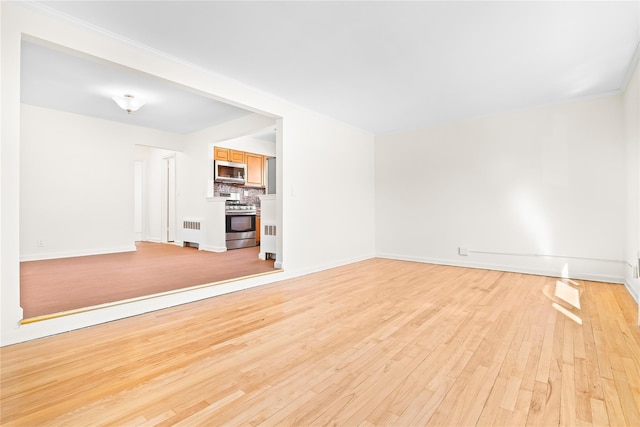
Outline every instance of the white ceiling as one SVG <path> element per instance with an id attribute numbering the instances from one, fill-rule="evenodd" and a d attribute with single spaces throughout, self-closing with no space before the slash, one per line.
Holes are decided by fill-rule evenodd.
<path id="1" fill-rule="evenodd" d="M 210 127 L 251 113 L 252 112 L 223 103 L 188 90 L 181 86 L 114 64 L 47 47 L 23 41 L 21 52 L 21 99 L 24 103 L 146 127 L 177 133 L 184 134 Z M 131 94 L 145 103 L 139 111 L 128 114 L 112 100 L 112 96 Z"/>
<path id="2" fill-rule="evenodd" d="M 299 105 L 375 133 L 414 129 L 501 112 L 617 92 L 624 85 L 640 41 L 640 1 L 538 2 L 361 2 L 267 2 L 161 1 L 119 2 L 77 1 L 68 2 L 46 1 L 43 6 L 198 66 L 226 76 Z"/>

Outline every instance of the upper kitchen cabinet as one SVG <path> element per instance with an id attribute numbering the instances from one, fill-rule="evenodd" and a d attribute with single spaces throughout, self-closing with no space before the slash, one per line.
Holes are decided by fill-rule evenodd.
<path id="1" fill-rule="evenodd" d="M 214 160 L 230 161 L 229 160 L 229 155 L 230 149 L 216 146 L 214 148 Z"/>
<path id="2" fill-rule="evenodd" d="M 242 163 L 242 164 L 246 163 L 245 155 L 246 153 L 242 151 L 232 150 L 232 149 L 215 146 L 214 149 L 214 160 L 230 161 L 236 163 Z"/>
<path id="3" fill-rule="evenodd" d="M 246 160 L 246 155 L 247 153 L 240 151 L 233 150 L 229 150 L 229 161 L 236 163 L 243 163 L 243 164 L 247 163 Z"/>
<path id="4" fill-rule="evenodd" d="M 245 153 L 245 160 L 247 167 L 247 173 L 246 182 L 245 186 L 256 187 L 264 187 L 265 183 L 265 157 L 261 155 L 250 153 Z"/>
<path id="5" fill-rule="evenodd" d="M 264 188 L 266 181 L 266 157 L 262 155 L 251 153 L 215 146 L 214 149 L 214 160 L 227 161 L 237 163 L 246 164 L 246 181 L 244 185 L 248 187 L 255 187 Z"/>

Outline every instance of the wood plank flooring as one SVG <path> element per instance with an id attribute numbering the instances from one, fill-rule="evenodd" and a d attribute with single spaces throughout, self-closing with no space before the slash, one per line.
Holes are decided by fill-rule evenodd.
<path id="1" fill-rule="evenodd" d="M 636 324 L 637 306 L 623 286 L 582 281 L 558 283 L 555 278 L 379 259 L 374 259 L 294 279 L 1 349 L 1 425 L 64 425 L 204 425 L 253 426 L 314 425 L 364 426 L 381 425 L 408 426 L 430 425 L 463 426 L 640 425 L 640 330 Z M 579 302 L 566 295 L 579 296 Z"/>

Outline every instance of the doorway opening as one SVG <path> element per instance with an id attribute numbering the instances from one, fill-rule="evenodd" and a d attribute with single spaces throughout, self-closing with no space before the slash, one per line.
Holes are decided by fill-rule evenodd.
<path id="1" fill-rule="evenodd" d="M 43 107 L 26 95 L 41 95 L 50 91 L 21 91 L 21 100 L 24 110 L 20 118 L 24 127 L 34 131 L 20 135 L 20 148 L 26 154 L 20 157 L 20 170 L 25 172 L 20 191 L 21 206 L 20 261 L 69 260 L 64 272 L 80 267 L 76 258 L 136 253 L 136 242 L 160 244 L 167 243 L 163 249 L 173 249 L 183 243 L 184 217 L 205 217 L 213 204 L 207 192 L 213 189 L 213 180 L 204 188 L 207 166 L 214 159 L 206 154 L 205 144 L 216 139 L 217 126 L 237 119 L 239 135 L 249 134 L 279 119 L 269 114 L 246 107 L 236 107 L 219 99 L 212 94 L 164 80 L 126 67 L 105 67 L 105 60 L 59 46 L 53 49 L 35 39 L 21 42 L 21 85 L 25 88 L 34 88 L 44 82 L 49 90 L 66 86 L 60 82 L 47 79 L 61 76 L 72 81 L 90 80 L 94 86 L 101 82 L 130 81 L 135 83 L 139 93 L 163 93 L 197 98 L 198 112 L 207 107 L 222 109 L 221 114 L 205 114 L 217 120 L 200 129 L 185 131 L 176 128 L 184 109 L 177 110 L 170 105 L 165 113 L 159 103 L 154 111 L 155 120 L 170 128 L 153 130 L 140 121 L 145 115 L 125 115 L 113 105 L 104 115 L 87 115 L 85 109 L 66 111 L 54 104 Z M 49 286 L 38 278 L 26 278 L 27 266 L 23 261 L 21 265 L 20 287 L 21 307 L 31 306 L 45 299 L 39 289 Z M 65 123 L 65 131 L 56 144 L 51 144 L 51 129 L 57 129 L 60 123 Z M 42 164 L 47 166 L 47 181 L 42 183 Z M 122 131 L 122 125 L 136 126 L 136 132 Z M 42 64 L 50 64 L 47 73 L 38 74 Z M 86 93 L 82 96 L 104 98 L 104 94 Z M 212 225 L 207 231 L 214 235 L 217 222 L 211 221 Z M 200 140 L 203 129 L 207 129 L 206 141 Z M 275 145 L 281 154 L 281 137 Z M 88 99 L 83 105 L 100 103 Z M 207 285 L 210 279 L 205 278 L 200 285 Z M 100 132 L 92 131 L 91 126 L 99 127 Z M 59 72 L 50 72 L 53 65 Z M 48 310 L 43 316 L 56 313 Z M 203 265 L 212 266 L 208 259 Z M 55 221 L 56 227 L 47 226 Z M 86 85 L 73 85 L 77 89 Z"/>

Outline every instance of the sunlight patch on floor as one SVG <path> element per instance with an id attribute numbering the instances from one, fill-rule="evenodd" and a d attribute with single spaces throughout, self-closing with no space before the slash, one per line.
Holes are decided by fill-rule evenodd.
<path id="1" fill-rule="evenodd" d="M 579 314 L 581 309 L 580 299 L 582 292 L 582 285 L 579 283 L 570 279 L 563 279 L 561 280 L 556 280 L 554 285 L 548 284 L 544 286 L 543 293 L 552 303 L 552 307 L 565 316 L 580 325 L 582 325 L 582 319 Z"/>

